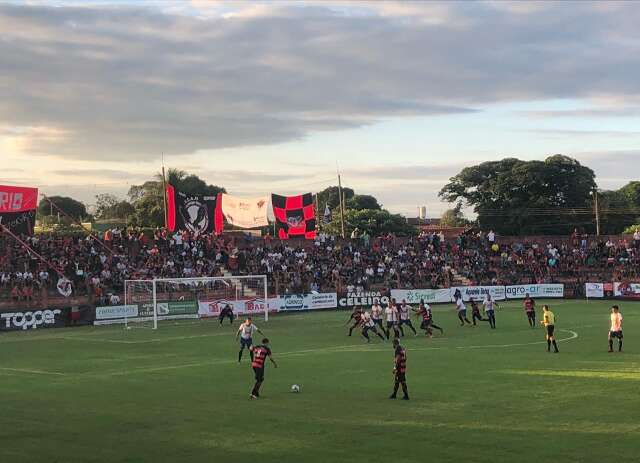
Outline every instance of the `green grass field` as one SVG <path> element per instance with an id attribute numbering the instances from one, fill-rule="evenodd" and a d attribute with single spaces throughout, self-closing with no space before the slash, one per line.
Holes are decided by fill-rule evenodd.
<path id="1" fill-rule="evenodd" d="M 445 328 L 445 337 L 408 337 L 402 342 L 408 351 L 408 381 L 412 401 L 406 402 L 386 399 L 391 391 L 393 353 L 390 343 L 373 342 L 367 346 L 359 336 L 346 337 L 346 312 L 320 312 L 273 316 L 268 323 L 256 321 L 270 339 L 279 368 L 268 367 L 260 401 L 247 400 L 254 379 L 246 357 L 240 366 L 236 361 L 235 329 L 211 321 L 163 322 L 157 331 L 138 329 L 126 331 L 121 326 L 54 329 L 0 335 L 0 462 L 279 462 L 391 462 L 458 461 L 487 462 L 597 462 L 609 460 L 637 461 L 640 435 L 640 343 L 636 334 L 640 329 L 640 303 L 621 302 L 626 337 L 624 353 L 607 354 L 608 302 L 553 301 L 561 354 L 547 354 L 543 328 L 530 329 L 518 303 L 505 304 L 497 314 L 498 329 L 459 327 L 451 306 L 435 307 L 435 322 Z M 291 394 L 290 384 L 301 384 L 301 394 Z"/>

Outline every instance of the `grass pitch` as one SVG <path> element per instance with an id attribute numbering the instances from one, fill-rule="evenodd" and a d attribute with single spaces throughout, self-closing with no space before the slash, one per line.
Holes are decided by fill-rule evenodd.
<path id="1" fill-rule="evenodd" d="M 434 309 L 435 322 L 445 328 L 445 337 L 406 337 L 402 342 L 408 351 L 408 383 L 412 401 L 391 401 L 393 352 L 390 343 L 365 344 L 360 336 L 346 337 L 346 312 L 324 312 L 276 315 L 267 323 L 255 321 L 272 341 L 272 349 L 280 368 L 268 367 L 260 401 L 247 400 L 253 381 L 247 354 L 239 366 L 234 328 L 213 321 L 163 322 L 158 330 L 124 330 L 121 326 L 42 330 L 0 334 L 0 462 L 113 462 L 364 462 L 470 461 L 475 462 L 599 462 L 614 458 L 621 461 L 637 461 L 640 432 L 640 341 L 640 303 L 621 302 L 626 340 L 623 354 L 606 352 L 610 302 L 550 301 L 556 315 L 560 354 L 547 354 L 543 328 L 530 329 L 519 302 L 505 304 L 497 313 L 497 330 L 490 330 L 485 322 L 478 327 L 459 327 L 452 306 L 439 306 Z M 290 393 L 292 383 L 303 387 L 299 395 Z"/>

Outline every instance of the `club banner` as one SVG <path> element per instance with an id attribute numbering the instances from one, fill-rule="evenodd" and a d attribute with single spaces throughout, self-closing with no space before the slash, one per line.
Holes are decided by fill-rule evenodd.
<path id="1" fill-rule="evenodd" d="M 605 294 L 604 289 L 604 283 L 585 283 L 585 293 L 587 298 L 604 298 Z"/>
<path id="2" fill-rule="evenodd" d="M 454 295 L 457 289 L 461 292 L 463 301 L 470 301 L 472 298 L 477 301 L 484 301 L 487 295 L 491 295 L 492 300 L 497 301 L 506 299 L 506 292 L 504 286 L 471 286 L 467 287 L 457 287 L 451 288 L 451 301 L 454 302 Z"/>
<path id="3" fill-rule="evenodd" d="M 12 232 L 18 234 L 33 234 L 33 230 L 35 223 L 37 203 L 38 201 L 38 188 L 30 188 L 0 185 L 0 224 L 6 227 Z"/>
<path id="4" fill-rule="evenodd" d="M 228 304 L 232 307 L 235 314 L 238 315 L 253 315 L 264 314 L 264 312 L 267 307 L 263 298 L 251 298 L 249 299 L 238 300 L 226 299 L 220 299 L 198 302 L 198 314 L 200 318 L 214 317 L 218 317 L 222 309 Z"/>
<path id="5" fill-rule="evenodd" d="M 292 237 L 302 237 L 306 239 L 315 239 L 316 233 L 316 224 L 315 209 L 313 201 L 313 197 L 311 193 L 307 193 L 299 196 L 283 196 L 272 194 L 272 205 L 276 223 L 277 236 L 281 239 L 288 239 Z"/>
<path id="6" fill-rule="evenodd" d="M 220 195 L 215 196 L 199 195 L 188 195 L 178 191 L 171 185 L 167 185 L 166 189 L 167 203 L 167 226 L 170 231 L 185 230 L 196 234 L 207 233 L 213 233 L 220 234 L 223 229 L 223 217 L 220 205 Z"/>
<path id="7" fill-rule="evenodd" d="M 221 210 L 227 223 L 240 228 L 247 229 L 268 226 L 267 211 L 268 213 L 268 197 L 250 198 L 251 199 L 238 198 L 225 194 L 221 194 Z"/>
<path id="8" fill-rule="evenodd" d="M 378 291 L 372 291 L 374 292 L 354 293 L 347 293 L 341 296 L 338 300 L 338 308 L 351 308 L 355 306 L 363 306 L 367 307 L 372 305 L 376 301 L 384 304 L 388 304 L 390 300 L 388 296 Z"/>
<path id="9" fill-rule="evenodd" d="M 450 287 L 445 289 L 409 289 L 411 290 L 395 289 L 391 290 L 391 297 L 395 299 L 398 303 L 404 300 L 409 304 L 417 304 L 422 300 L 426 303 L 430 304 L 441 303 L 451 303 L 453 293 Z"/>
<path id="10" fill-rule="evenodd" d="M 633 299 L 640 299 L 640 283 L 622 282 L 615 282 L 613 286 L 614 286 L 614 297 L 618 298 Z"/>
<path id="11" fill-rule="evenodd" d="M 564 284 L 531 284 L 529 285 L 518 285 L 506 286 L 506 295 L 507 299 L 524 299 L 528 293 L 533 298 L 560 298 L 564 297 Z"/>

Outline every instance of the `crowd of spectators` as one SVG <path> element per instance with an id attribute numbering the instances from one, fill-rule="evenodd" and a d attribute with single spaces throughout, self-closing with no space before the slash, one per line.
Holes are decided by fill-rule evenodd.
<path id="1" fill-rule="evenodd" d="M 483 285 L 566 282 L 577 286 L 586 281 L 624 281 L 640 279 L 640 231 L 632 237 L 591 237 L 577 233 L 563 238 L 500 239 L 492 232 L 469 231 L 455 237 L 446 238 L 442 233 L 424 233 L 412 238 L 398 238 L 392 235 L 371 238 L 367 235 L 344 241 L 320 232 L 314 241 L 282 241 L 239 234 L 194 236 L 188 232 L 169 233 L 159 228 L 152 236 L 133 230 L 112 229 L 98 240 L 84 235 L 37 235 L 25 238 L 28 245 L 58 270 L 53 269 L 24 247 L 7 236 L 0 237 L 0 299 L 30 302 L 57 293 L 58 271 L 72 282 L 74 294 L 88 296 L 91 302 L 114 305 L 121 301 L 125 279 L 139 279 L 262 274 L 268 275 L 270 293 L 300 293 L 312 291 L 354 292 L 395 288 L 436 288 L 470 284 Z"/>

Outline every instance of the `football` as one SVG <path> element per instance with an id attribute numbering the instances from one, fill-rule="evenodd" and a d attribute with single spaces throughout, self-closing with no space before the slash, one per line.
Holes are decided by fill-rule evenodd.
<path id="1" fill-rule="evenodd" d="M 300 391 L 300 386 L 296 384 L 295 384 L 291 386 L 291 392 L 294 393 L 299 393 Z"/>

